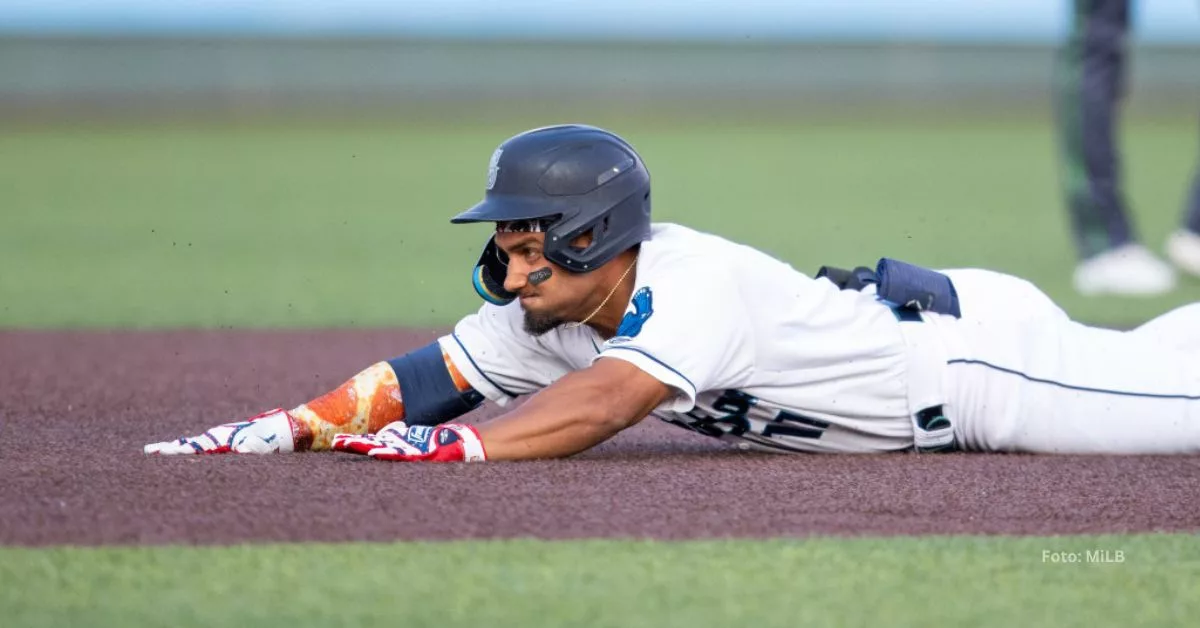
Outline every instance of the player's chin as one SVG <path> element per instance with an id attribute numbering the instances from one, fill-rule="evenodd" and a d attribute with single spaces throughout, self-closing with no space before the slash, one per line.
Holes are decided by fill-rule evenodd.
<path id="1" fill-rule="evenodd" d="M 563 319 L 556 315 L 524 307 L 524 300 L 523 303 L 524 317 L 523 326 L 525 331 L 531 335 L 535 336 L 539 336 L 548 332 L 563 324 Z"/>

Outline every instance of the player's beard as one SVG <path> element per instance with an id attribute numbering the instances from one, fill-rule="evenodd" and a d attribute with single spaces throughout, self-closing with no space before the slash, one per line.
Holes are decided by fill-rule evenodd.
<path id="1" fill-rule="evenodd" d="M 564 323 L 563 319 L 551 314 L 532 312 L 525 308 L 523 326 L 525 331 L 533 336 L 540 336 L 555 329 Z"/>

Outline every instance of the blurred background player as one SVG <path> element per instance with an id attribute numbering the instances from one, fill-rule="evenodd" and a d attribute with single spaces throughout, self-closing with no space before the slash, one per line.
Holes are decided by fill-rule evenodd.
<path id="1" fill-rule="evenodd" d="M 1085 295 L 1108 294 L 1138 296 L 1158 295 L 1172 290 L 1176 284 L 1175 270 L 1139 242 L 1129 215 L 1115 135 L 1120 103 L 1127 86 L 1127 39 L 1130 21 L 1130 0 L 1074 0 L 1069 33 L 1060 53 L 1055 83 L 1062 180 L 1076 246 L 1081 260 L 1074 272 L 1074 289 Z M 1200 277 L 1200 171 L 1196 173 L 1181 226 L 1166 239 L 1166 255 L 1179 269 Z"/>

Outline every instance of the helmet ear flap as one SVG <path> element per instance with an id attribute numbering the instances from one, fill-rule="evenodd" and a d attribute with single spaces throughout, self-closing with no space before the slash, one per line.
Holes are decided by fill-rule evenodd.
<path id="1" fill-rule="evenodd" d="M 493 235 L 488 241 L 473 272 L 472 279 L 473 287 L 482 299 L 490 303 L 501 306 L 511 303 L 518 295 L 504 289 L 504 281 L 507 274 L 508 255 L 497 246 Z"/>

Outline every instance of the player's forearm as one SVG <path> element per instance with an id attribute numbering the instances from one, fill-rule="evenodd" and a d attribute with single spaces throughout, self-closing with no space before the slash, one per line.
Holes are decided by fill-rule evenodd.
<path id="1" fill-rule="evenodd" d="M 367 368 L 337 388 L 291 410 L 290 414 L 295 418 L 298 425 L 295 447 L 296 451 L 329 449 L 334 435 L 338 433 L 353 433 L 362 434 L 376 431 L 391 422 L 404 418 L 404 408 L 396 375 L 387 362 L 379 362 Z"/>
<path id="2" fill-rule="evenodd" d="M 477 427 L 489 460 L 515 460 L 565 457 L 584 451 L 607 440 L 622 430 L 636 423 L 648 413 L 653 406 L 644 408 L 623 396 L 619 386 L 592 378 L 585 372 L 575 372 L 534 396 L 516 411 Z"/>
<path id="3" fill-rule="evenodd" d="M 390 423 L 401 420 L 427 425 L 452 419 L 474 408 L 483 399 L 470 385 L 448 355 L 436 342 L 392 360 L 372 365 L 336 389 L 290 411 L 313 450 L 329 449 L 336 434 L 360 434 L 375 433 Z M 405 377 L 404 390 L 413 395 L 407 402 L 403 398 L 400 380 Z"/>
<path id="4" fill-rule="evenodd" d="M 337 434 L 361 435 L 377 432 L 391 423 L 404 420 L 420 425 L 431 425 L 444 422 L 471 410 L 482 400 L 482 396 L 473 389 L 437 342 L 386 362 L 379 362 L 367 368 L 334 390 L 290 410 L 274 409 L 240 422 L 224 423 L 198 435 L 149 444 L 142 448 L 148 454 L 177 455 L 228 453 L 269 453 L 331 449 Z M 409 397 L 407 404 L 402 397 L 402 389 Z"/>
<path id="5" fill-rule="evenodd" d="M 506 416 L 479 426 L 480 437 L 489 460 L 518 460 L 566 457 L 586 450 L 610 438 L 624 428 L 621 424 L 578 409 L 570 410 L 569 403 L 578 403 L 579 400 L 555 399 L 556 395 L 548 395 L 546 399 L 532 399 L 520 409 L 520 416 Z"/>

